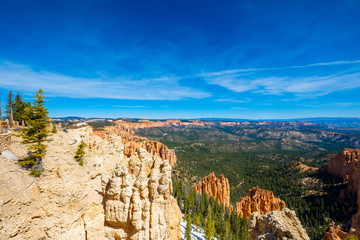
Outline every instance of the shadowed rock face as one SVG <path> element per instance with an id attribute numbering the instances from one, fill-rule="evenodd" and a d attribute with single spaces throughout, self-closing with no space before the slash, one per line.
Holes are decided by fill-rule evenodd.
<path id="1" fill-rule="evenodd" d="M 306 232 L 302 226 L 294 211 L 289 210 L 288 208 L 284 208 L 283 210 L 279 211 L 273 211 L 263 215 L 261 215 L 257 212 L 255 212 L 250 216 L 249 223 L 249 232 L 251 240 L 264 240 L 268 239 L 279 240 L 287 239 L 306 240 L 310 240 Z"/>
<path id="2" fill-rule="evenodd" d="M 242 217 L 249 217 L 253 212 L 257 212 L 260 214 L 264 214 L 273 211 L 278 211 L 282 210 L 285 206 L 285 202 L 279 199 L 274 197 L 273 193 L 271 191 L 263 190 L 258 187 L 253 187 L 249 192 L 248 196 L 240 199 L 240 201 L 236 204 L 236 208 L 235 210 L 237 214 L 241 214 Z"/>
<path id="3" fill-rule="evenodd" d="M 329 163 L 327 167 L 328 172 L 336 176 L 342 176 L 343 180 L 348 182 L 347 189 L 349 193 L 353 193 L 357 194 L 358 211 L 352 218 L 351 229 L 349 233 L 342 232 L 341 230 L 337 229 L 329 231 L 330 233 L 325 235 L 323 239 L 337 239 L 337 237 L 344 238 L 348 234 L 354 234 L 359 236 L 357 232 L 360 230 L 360 149 L 344 149 L 335 156 L 329 160 Z M 346 195 L 346 191 L 341 193 Z M 343 196 L 341 197 L 345 198 L 348 196 Z"/>
<path id="4" fill-rule="evenodd" d="M 229 207 L 230 203 L 230 189 L 228 180 L 229 179 L 225 178 L 221 173 L 218 178 L 216 177 L 214 173 L 210 173 L 210 174 L 202 179 L 198 184 L 193 186 L 194 189 L 202 195 L 202 194 L 206 194 L 210 196 L 219 201 L 219 203 L 227 207 Z"/>

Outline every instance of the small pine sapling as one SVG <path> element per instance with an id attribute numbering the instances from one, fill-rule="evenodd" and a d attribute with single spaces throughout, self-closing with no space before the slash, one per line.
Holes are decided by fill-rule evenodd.
<path id="1" fill-rule="evenodd" d="M 79 163 L 79 165 L 83 166 L 84 162 L 83 163 L 83 159 L 85 155 L 85 150 L 84 150 L 87 145 L 86 144 L 82 139 L 80 143 L 78 146 L 77 150 L 75 154 L 75 161 Z"/>

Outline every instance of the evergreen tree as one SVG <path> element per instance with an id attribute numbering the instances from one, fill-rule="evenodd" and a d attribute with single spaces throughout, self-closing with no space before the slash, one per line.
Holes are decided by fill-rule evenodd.
<path id="1" fill-rule="evenodd" d="M 46 153 L 46 148 L 47 146 L 43 143 L 48 135 L 48 131 L 46 128 L 49 122 L 48 111 L 44 106 L 45 100 L 44 92 L 40 89 L 39 89 L 34 97 L 34 102 L 26 107 L 24 113 L 24 118 L 28 126 L 22 129 L 22 133 L 21 136 L 23 139 L 22 143 L 31 145 L 28 147 L 29 152 L 29 156 L 25 159 L 19 161 L 19 164 L 26 167 L 31 169 L 30 176 L 40 176 L 43 169 L 42 164 L 42 157 L 44 157 Z"/>
<path id="2" fill-rule="evenodd" d="M 52 131 L 51 132 L 55 134 L 57 133 L 57 129 L 55 124 L 53 124 Z"/>
<path id="3" fill-rule="evenodd" d="M 6 106 L 6 109 L 5 114 L 6 114 L 8 119 L 9 119 L 10 126 L 13 126 L 14 122 L 13 124 L 13 107 L 14 103 L 12 91 L 11 89 L 8 95 Z"/>
<path id="4" fill-rule="evenodd" d="M 347 237 L 346 238 L 345 240 L 359 240 L 355 235 L 351 235 Z"/>
<path id="5" fill-rule="evenodd" d="M 13 116 L 14 120 L 19 122 L 19 123 L 24 120 L 24 115 L 26 106 L 28 106 L 28 103 L 25 103 L 22 99 L 19 93 L 18 93 L 15 98 L 13 105 Z"/>
<path id="6" fill-rule="evenodd" d="M 187 240 L 191 240 L 191 234 L 192 228 L 191 224 L 192 222 L 191 215 L 192 214 L 188 213 L 186 218 L 187 224 L 186 222 L 185 238 Z"/>
<path id="7" fill-rule="evenodd" d="M 213 214 L 212 212 L 211 205 L 208 205 L 207 211 L 207 215 L 205 223 L 205 238 L 208 240 L 212 240 L 215 234 L 215 224 L 213 218 Z"/>
<path id="8" fill-rule="evenodd" d="M 201 225 L 201 221 L 202 217 L 201 213 L 198 213 L 198 215 L 197 213 L 195 217 L 194 224 L 198 227 L 202 226 Z"/>
<path id="9" fill-rule="evenodd" d="M 77 161 L 82 167 L 83 163 L 83 158 L 85 154 L 85 150 L 83 149 L 87 146 L 86 144 L 82 139 L 80 143 L 78 146 L 75 156 L 75 161 Z"/>

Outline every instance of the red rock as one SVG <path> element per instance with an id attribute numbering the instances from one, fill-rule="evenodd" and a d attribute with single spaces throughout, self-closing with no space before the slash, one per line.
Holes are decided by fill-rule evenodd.
<path id="1" fill-rule="evenodd" d="M 273 192 L 261 189 L 258 187 L 253 187 L 249 192 L 248 196 L 240 199 L 240 200 L 235 206 L 235 210 L 237 214 L 241 214 L 242 217 L 249 217 L 253 212 L 257 212 L 261 214 L 265 214 L 272 211 L 280 211 L 286 206 L 284 201 L 274 197 Z"/>
<path id="2" fill-rule="evenodd" d="M 134 155 L 136 151 L 140 148 L 144 148 L 148 152 L 154 155 L 159 157 L 163 160 L 168 160 L 170 165 L 173 166 L 177 163 L 177 158 L 174 150 L 170 149 L 169 149 L 163 144 L 159 142 L 150 140 L 144 140 L 140 142 L 136 141 L 124 141 L 124 155 L 128 157 Z"/>
<path id="3" fill-rule="evenodd" d="M 177 158 L 174 150 L 168 148 L 163 144 L 159 142 L 150 140 L 146 138 L 141 137 L 134 135 L 133 129 L 153 126 L 147 122 L 135 123 L 118 121 L 114 122 L 117 124 L 114 126 L 106 126 L 99 130 L 95 131 L 95 134 L 107 140 L 111 134 L 115 134 L 122 137 L 122 142 L 124 146 L 124 155 L 128 157 L 135 154 L 136 151 L 140 148 L 144 148 L 150 153 L 161 158 L 163 160 L 168 160 L 170 165 L 173 166 L 177 163 Z"/>
<path id="4" fill-rule="evenodd" d="M 229 179 L 225 178 L 221 173 L 218 178 L 217 178 L 213 172 L 207 176 L 202 179 L 198 184 L 193 186 L 193 187 L 198 193 L 202 195 L 206 193 L 208 195 L 212 197 L 217 200 L 221 204 L 227 207 L 231 206 L 230 205 L 230 189 L 228 180 Z"/>
<path id="5" fill-rule="evenodd" d="M 354 231 L 358 232 L 360 229 L 360 149 L 347 149 L 345 148 L 338 154 L 329 160 L 329 163 L 327 168 L 328 172 L 332 174 L 338 176 L 342 176 L 343 180 L 348 182 L 347 190 L 356 194 L 357 196 L 358 211 L 352 218 L 352 222 L 351 227 Z"/>

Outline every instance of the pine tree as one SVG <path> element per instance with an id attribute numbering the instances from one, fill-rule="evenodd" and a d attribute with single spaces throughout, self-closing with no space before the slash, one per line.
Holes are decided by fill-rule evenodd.
<path id="1" fill-rule="evenodd" d="M 57 133 L 57 129 L 55 124 L 53 124 L 52 131 L 51 132 L 55 134 Z"/>
<path id="2" fill-rule="evenodd" d="M 215 234 L 215 225 L 212 214 L 213 215 L 211 207 L 211 206 L 209 203 L 207 210 L 207 215 L 205 223 L 205 238 L 208 240 L 212 240 Z"/>
<path id="3" fill-rule="evenodd" d="M 185 238 L 187 240 L 191 240 L 191 234 L 192 228 L 191 224 L 192 224 L 191 214 L 189 213 L 188 213 L 186 218 L 187 224 L 186 222 Z"/>
<path id="4" fill-rule="evenodd" d="M 201 221 L 202 217 L 201 213 L 198 213 L 198 215 L 197 213 L 195 217 L 194 224 L 198 227 L 202 226 L 201 225 Z"/>
<path id="5" fill-rule="evenodd" d="M 14 122 L 13 124 L 13 107 L 14 103 L 12 91 L 11 89 L 8 95 L 6 107 L 6 111 L 5 112 L 9 121 L 10 126 L 13 126 Z"/>
<path id="6" fill-rule="evenodd" d="M 42 159 L 46 153 L 46 148 L 47 146 L 43 143 L 48 135 L 48 131 L 46 128 L 49 122 L 48 111 L 44 106 L 45 100 L 44 92 L 40 89 L 39 89 L 34 97 L 34 102 L 26 107 L 24 113 L 24 118 L 28 126 L 22 129 L 22 133 L 21 136 L 23 139 L 22 143 L 31 145 L 28 147 L 29 152 L 29 156 L 25 159 L 19 161 L 19 164 L 26 167 L 31 169 L 30 176 L 39 176 L 43 170 L 42 163 Z"/>
<path id="7" fill-rule="evenodd" d="M 82 139 L 80 143 L 78 146 L 77 150 L 75 154 L 75 161 L 77 161 L 82 167 L 83 163 L 83 158 L 85 154 L 85 150 L 83 149 L 87 146 L 86 144 Z"/>
<path id="8" fill-rule="evenodd" d="M 13 116 L 15 121 L 21 122 L 24 118 L 25 110 L 26 106 L 28 106 L 28 103 L 25 103 L 22 99 L 19 93 L 18 93 L 15 98 L 13 105 Z"/>
<path id="9" fill-rule="evenodd" d="M 355 235 L 351 235 L 347 237 L 346 238 L 345 240 L 359 240 Z"/>

